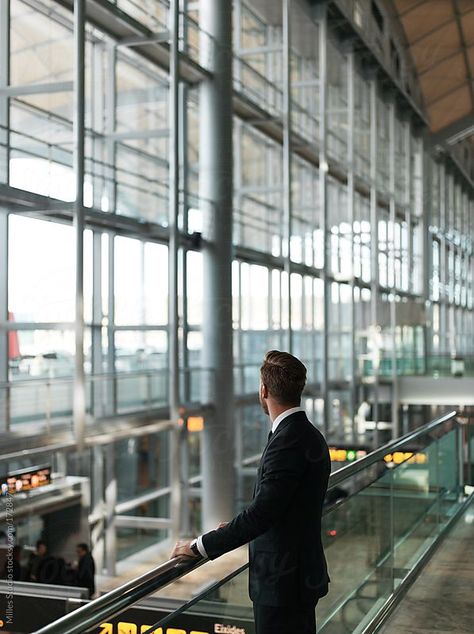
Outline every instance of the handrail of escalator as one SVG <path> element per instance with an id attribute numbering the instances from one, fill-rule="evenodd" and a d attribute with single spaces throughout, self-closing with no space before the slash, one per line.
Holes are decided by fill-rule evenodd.
<path id="1" fill-rule="evenodd" d="M 50 624 L 38 630 L 35 634 L 81 634 L 122 612 L 136 603 L 141 599 L 161 589 L 197 568 L 208 560 L 204 559 L 185 561 L 178 558 L 173 558 L 148 572 L 124 584 L 102 596 L 80 607 Z M 457 411 L 451 411 L 427 424 L 375 450 L 364 457 L 342 468 L 331 474 L 329 482 L 329 489 L 334 487 L 349 479 L 356 474 L 380 461 L 389 453 L 400 450 L 407 445 L 438 429 L 450 421 L 455 422 Z"/>
<path id="2" fill-rule="evenodd" d="M 454 421 L 458 413 L 454 410 L 443 415 L 407 434 L 389 442 L 359 459 L 339 469 L 331 474 L 328 489 L 332 488 L 363 470 L 375 464 L 384 458 L 387 454 L 399 451 L 407 445 L 438 429 L 450 421 Z"/>
<path id="3" fill-rule="evenodd" d="M 179 558 L 173 558 L 154 568 L 148 572 L 85 604 L 68 614 L 38 630 L 35 634 L 81 634 L 122 612 L 143 598 L 161 589 L 197 568 L 204 563 L 206 559 L 184 561 Z"/>

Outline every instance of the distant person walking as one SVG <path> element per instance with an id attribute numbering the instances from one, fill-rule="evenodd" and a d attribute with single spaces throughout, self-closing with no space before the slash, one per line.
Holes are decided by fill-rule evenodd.
<path id="1" fill-rule="evenodd" d="M 40 539 L 36 543 L 36 548 L 35 552 L 30 555 L 29 561 L 27 567 L 26 580 L 34 582 L 39 582 L 41 575 L 41 570 L 47 557 L 47 547 L 46 542 Z"/>
<path id="2" fill-rule="evenodd" d="M 76 551 L 78 558 L 78 564 L 76 574 L 76 586 L 88 588 L 89 592 L 89 597 L 92 597 L 95 593 L 95 563 L 87 543 L 79 543 L 76 547 Z"/>
<path id="3" fill-rule="evenodd" d="M 37 583 L 60 585 L 64 585 L 64 560 L 60 558 L 58 559 L 49 553 L 46 543 L 42 540 L 38 540 L 36 544 L 36 551 L 31 556 L 27 568 L 26 580 Z"/>
<path id="4" fill-rule="evenodd" d="M 172 556 L 216 558 L 229 551 L 249 542 L 249 593 L 254 605 L 254 615 L 257 634 L 316 634 L 315 608 L 319 599 L 327 594 L 329 579 L 321 537 L 321 517 L 331 467 L 328 448 L 323 436 L 309 421 L 301 404 L 301 395 L 306 382 L 306 368 L 297 358 L 288 353 L 274 350 L 267 353 L 260 371 L 260 403 L 265 413 L 269 415 L 272 425 L 259 465 L 252 503 L 229 523 L 222 525 L 190 542 L 177 542 Z"/>

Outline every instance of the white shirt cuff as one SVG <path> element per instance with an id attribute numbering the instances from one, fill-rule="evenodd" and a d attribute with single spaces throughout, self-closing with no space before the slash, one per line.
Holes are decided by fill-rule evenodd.
<path id="1" fill-rule="evenodd" d="M 199 552 L 203 558 L 208 558 L 206 551 L 204 547 L 202 538 L 203 536 L 202 535 L 198 537 L 197 538 L 196 544 Z"/>

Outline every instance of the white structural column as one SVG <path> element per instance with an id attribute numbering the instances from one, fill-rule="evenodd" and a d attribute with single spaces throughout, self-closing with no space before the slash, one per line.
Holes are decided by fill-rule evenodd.
<path id="1" fill-rule="evenodd" d="M 323 278 L 324 284 L 324 321 L 323 352 L 322 390 L 323 402 L 323 423 L 324 433 L 328 435 L 330 426 L 329 377 L 329 305 L 331 299 L 331 286 L 329 278 L 330 266 L 330 232 L 328 212 L 328 199 L 327 195 L 328 181 L 327 134 L 327 113 L 328 105 L 327 101 L 328 79 L 327 46 L 327 6 L 323 5 L 316 8 L 315 13 L 319 23 L 319 73 L 320 95 L 319 99 L 320 107 L 319 134 L 319 159 L 320 207 L 321 211 L 324 246 Z"/>
<path id="2" fill-rule="evenodd" d="M 9 165 L 9 98 L 6 90 L 9 85 L 10 65 L 10 0 L 2 0 L 0 3 L 0 182 L 8 183 Z"/>
<path id="3" fill-rule="evenodd" d="M 179 177 L 179 56 L 178 46 L 179 26 L 179 0 L 172 0 L 170 4 L 170 32 L 171 36 L 170 51 L 169 123 L 170 132 L 169 157 L 169 233 L 168 257 L 169 279 L 168 352 L 169 365 L 168 388 L 170 411 L 170 417 L 175 423 L 176 427 L 170 431 L 170 470 L 169 474 L 171 489 L 171 505 L 170 512 L 172 520 L 172 539 L 177 538 L 180 526 L 180 469 L 179 430 L 178 426 L 180 387 L 179 358 L 178 255 Z"/>
<path id="4" fill-rule="evenodd" d="M 102 234 L 98 232 L 93 232 L 93 251 L 92 258 L 93 280 L 92 309 L 92 326 L 91 330 L 92 352 L 92 370 L 93 374 L 101 374 L 103 370 L 102 337 L 102 322 L 103 318 L 102 307 Z M 93 383 L 91 391 L 91 410 L 96 418 L 102 416 L 106 413 L 103 408 L 104 402 L 104 383 L 97 381 Z"/>
<path id="5" fill-rule="evenodd" d="M 284 187 L 283 216 L 284 223 L 283 238 L 284 269 L 286 273 L 285 281 L 287 286 L 286 292 L 288 296 L 288 327 L 286 333 L 284 347 L 291 354 L 293 346 L 292 324 L 291 277 L 291 247 L 292 225 L 292 173 L 291 150 L 291 121 L 292 117 L 291 106 L 291 0 L 283 0 L 282 6 L 283 68 L 283 183 Z"/>
<path id="6" fill-rule="evenodd" d="M 371 242 L 371 321 L 373 384 L 372 396 L 373 412 L 373 418 L 375 425 L 373 441 L 376 448 L 379 444 L 378 424 L 379 420 L 379 392 L 380 350 L 381 340 L 378 319 L 378 304 L 380 300 L 379 283 L 378 250 L 379 250 L 378 229 L 377 170 L 378 148 L 378 133 L 377 116 L 378 112 L 377 101 L 377 80 L 375 75 L 370 81 L 370 220 Z"/>
<path id="7" fill-rule="evenodd" d="M 104 125 L 107 135 L 105 143 L 107 170 L 106 189 L 109 209 L 116 210 L 116 174 L 115 170 L 116 154 L 116 143 L 114 139 L 115 127 L 116 92 L 116 49 L 114 44 L 110 43 L 106 48 L 107 70 L 106 79 L 104 87 L 105 91 L 105 118 Z M 106 365 L 108 374 L 112 377 L 115 372 L 115 277 L 114 273 L 115 251 L 115 234 L 112 230 L 107 233 L 107 274 L 108 278 L 107 307 L 107 352 Z M 111 378 L 107 383 L 105 403 L 105 413 L 110 416 L 117 411 L 117 383 L 115 378 Z"/>
<path id="8" fill-rule="evenodd" d="M 200 205 L 203 212 L 204 241 L 203 254 L 204 303 L 203 310 L 203 367 L 211 370 L 209 398 L 214 405 L 213 412 L 206 417 L 202 439 L 202 517 L 204 530 L 213 529 L 218 522 L 230 519 L 233 513 L 234 485 L 233 359 L 232 344 L 232 218 L 233 186 L 232 135 L 232 3 L 219 0 L 203 0 L 200 4 L 201 50 L 201 62 L 213 74 L 201 82 L 199 98 L 200 128 L 199 167 L 199 185 Z"/>
<path id="9" fill-rule="evenodd" d="M 8 317 L 8 215 L 5 209 L 0 208 L 0 433 L 7 432 L 9 427 L 10 408 L 9 407 L 9 390 L 6 386 L 8 379 L 8 332 L 6 328 L 2 326 L 2 323 L 6 324 Z"/>
<path id="10" fill-rule="evenodd" d="M 169 278 L 169 328 L 168 337 L 170 417 L 174 420 L 178 419 L 179 397 L 179 343 L 178 328 L 179 324 L 178 301 L 178 222 L 179 200 L 179 69 L 178 46 L 179 12 L 179 0 L 172 0 L 170 4 L 170 29 L 171 39 L 170 48 L 169 109 L 169 133 L 170 137 L 169 150 L 169 209 L 168 220 L 170 237 L 169 238 L 168 258 Z"/>
<path id="11" fill-rule="evenodd" d="M 352 433 L 355 442 L 357 431 L 355 427 L 355 414 L 357 406 L 357 387 L 356 383 L 357 375 L 357 361 L 355 335 L 357 323 L 356 316 L 355 291 L 354 260 L 354 234 L 355 212 L 355 185 L 354 181 L 355 163 L 355 57 L 352 47 L 347 56 L 347 126 L 348 134 L 347 138 L 348 148 L 347 196 L 348 213 L 348 217 L 351 228 L 350 235 L 351 244 L 350 248 L 351 258 L 351 271 L 350 276 L 351 298 L 351 333 L 350 345 L 351 365 L 350 388 L 350 415 L 352 426 Z"/>
<path id="12" fill-rule="evenodd" d="M 92 374 L 102 374 L 104 366 L 102 338 L 103 317 L 102 294 L 102 233 L 94 230 L 93 235 L 92 276 L 93 276 L 92 305 L 91 344 L 92 355 L 91 362 Z M 103 51 L 100 47 L 94 47 L 92 53 L 91 77 L 94 88 L 94 96 L 91 101 L 91 113 L 94 129 L 104 132 L 104 102 L 103 87 L 107 70 L 102 63 Z M 101 209 L 103 191 L 101 186 L 104 181 L 106 166 L 102 164 L 102 150 L 103 140 L 95 137 L 92 141 L 92 154 L 97 167 L 92 171 L 96 172 L 92 175 L 93 189 L 93 207 Z M 93 382 L 91 386 L 91 411 L 95 417 L 100 417 L 106 414 L 104 407 L 105 399 L 105 383 L 100 379 Z"/>
<path id="13" fill-rule="evenodd" d="M 428 361 L 433 356 L 433 303 L 431 300 L 431 294 L 430 283 L 433 270 L 433 240 L 430 228 L 432 223 L 433 185 L 433 174 L 431 168 L 436 169 L 436 163 L 431 164 L 431 158 L 428 152 L 425 152 L 425 147 L 426 133 L 422 136 L 423 142 L 423 193 L 421 197 L 422 211 L 422 274 L 423 278 L 422 283 L 422 291 L 425 302 L 426 320 L 426 326 L 424 329 L 424 340 L 425 372 L 427 371 Z"/>
<path id="14" fill-rule="evenodd" d="M 115 508 L 117 501 L 117 485 L 116 468 L 115 443 L 110 443 L 105 447 L 103 458 L 105 462 L 104 476 L 105 530 L 105 552 L 104 556 L 105 562 L 105 568 L 108 575 L 113 576 L 116 574 L 117 547 L 116 532 L 116 519 Z"/>
<path id="15" fill-rule="evenodd" d="M 0 433 L 8 431 L 9 423 L 9 389 L 3 386 L 8 382 L 8 331 L 5 326 L 8 319 L 8 214 L 6 209 L 0 208 Z M 2 0 L 0 4 L 0 89 L 9 86 L 9 0 Z M 8 131 L 9 121 L 9 100 L 7 96 L 0 94 L 0 182 L 8 182 L 9 164 L 9 135 Z"/>
<path id="16" fill-rule="evenodd" d="M 85 105 L 85 0 L 74 0 L 74 9 L 75 83 L 74 90 L 74 164 L 75 186 L 74 228 L 76 245 L 76 277 L 75 300 L 75 368 L 73 398 L 73 418 L 76 440 L 79 450 L 83 446 L 85 430 L 85 406 L 84 337 L 84 277 L 83 270 L 84 248 L 84 197 L 83 193 L 84 169 L 85 127 L 84 123 Z"/>
<path id="17" fill-rule="evenodd" d="M 395 107 L 395 103 L 392 98 L 389 111 L 389 212 L 389 222 L 392 229 L 392 238 L 389 244 L 388 261 L 388 265 L 395 272 L 395 258 L 394 231 L 396 219 L 396 206 L 395 189 L 396 185 L 395 162 L 396 133 L 395 120 L 396 116 Z M 391 353 L 391 370 L 392 392 L 391 405 L 392 437 L 397 438 L 401 435 L 399 417 L 398 383 L 396 337 L 397 318 L 396 303 L 396 287 L 395 274 L 392 275 L 392 289 L 390 301 L 390 327 L 392 344 Z"/>
<path id="18" fill-rule="evenodd" d="M 93 546 L 93 554 L 97 570 L 102 571 L 105 567 L 105 530 L 107 517 L 105 503 L 105 462 L 104 457 L 105 451 L 102 446 L 97 445 L 91 448 L 92 457 L 91 466 L 91 486 L 90 515 L 93 519 L 90 524 L 91 536 L 91 543 Z M 66 473 L 66 465 L 65 454 L 57 453 L 58 460 L 64 460 L 64 466 L 63 472 Z"/>
<path id="19" fill-rule="evenodd" d="M 439 335 L 438 354 L 445 355 L 450 352 L 447 341 L 448 333 L 447 302 L 448 268 L 448 251 L 446 235 L 448 229 L 447 216 L 449 206 L 447 201 L 448 179 L 447 171 L 444 166 L 440 173 L 439 197 L 440 205 L 440 259 L 439 276 L 440 280 L 439 319 Z"/>

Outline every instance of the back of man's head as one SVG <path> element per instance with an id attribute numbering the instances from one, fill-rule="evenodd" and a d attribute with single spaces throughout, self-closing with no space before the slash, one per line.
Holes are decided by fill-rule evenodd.
<path id="1" fill-rule="evenodd" d="M 85 554 L 89 553 L 89 545 L 86 543 L 78 543 L 76 547 L 78 551 L 85 555 Z"/>
<path id="2" fill-rule="evenodd" d="M 302 392 L 306 382 L 306 368 L 302 362 L 294 356 L 289 353 L 276 350 L 270 350 L 265 356 L 260 372 L 262 384 L 266 386 L 268 393 L 275 401 L 281 405 L 291 405 L 296 406 L 300 405 Z"/>

